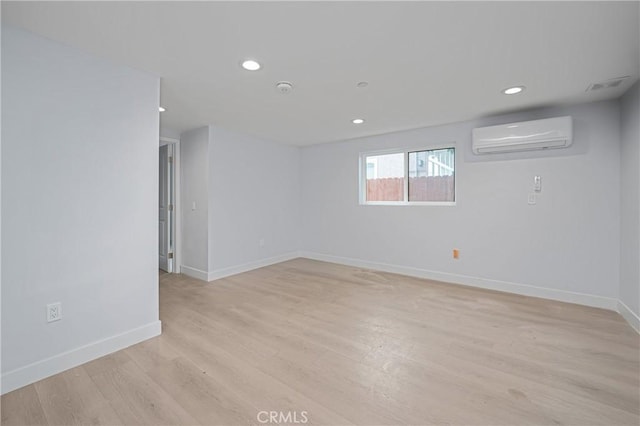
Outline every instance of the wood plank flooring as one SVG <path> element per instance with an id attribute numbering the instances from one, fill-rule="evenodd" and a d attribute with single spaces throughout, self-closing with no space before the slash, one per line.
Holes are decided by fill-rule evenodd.
<path id="1" fill-rule="evenodd" d="M 160 274 L 160 307 L 163 335 L 2 396 L 2 425 L 124 424 L 129 425 L 226 425 L 261 424 L 275 410 L 274 423 L 345 425 L 415 424 L 480 425 L 640 425 L 640 336 L 615 312 L 301 259 L 297 259 L 209 283 L 174 274 Z"/>

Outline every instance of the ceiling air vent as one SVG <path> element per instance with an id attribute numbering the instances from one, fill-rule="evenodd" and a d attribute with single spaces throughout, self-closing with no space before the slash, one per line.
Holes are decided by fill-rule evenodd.
<path id="1" fill-rule="evenodd" d="M 629 76 L 623 76 L 625 77 L 620 77 L 612 79 L 602 82 L 591 84 L 585 91 L 597 91 L 603 89 L 609 89 L 619 87 L 625 80 L 629 78 Z"/>

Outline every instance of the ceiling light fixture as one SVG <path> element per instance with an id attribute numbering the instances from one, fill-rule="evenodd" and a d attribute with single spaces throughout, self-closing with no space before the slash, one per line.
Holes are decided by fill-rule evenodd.
<path id="1" fill-rule="evenodd" d="M 257 61 L 248 59 L 242 62 L 242 67 L 246 70 L 251 71 L 255 71 L 260 70 L 261 66 Z"/>
<path id="2" fill-rule="evenodd" d="M 363 88 L 368 86 L 369 83 L 366 81 L 361 81 L 357 83 L 357 87 L 359 88 Z"/>
<path id="3" fill-rule="evenodd" d="M 166 110 L 165 108 L 160 106 L 159 108 L 159 112 L 165 112 Z"/>
<path id="4" fill-rule="evenodd" d="M 525 86 L 513 86 L 515 87 L 510 87 L 503 90 L 502 93 L 506 95 L 512 95 L 520 93 L 525 89 Z"/>
<path id="5" fill-rule="evenodd" d="M 353 124 L 362 124 L 364 123 L 364 119 L 358 118 L 354 119 L 352 121 Z"/>

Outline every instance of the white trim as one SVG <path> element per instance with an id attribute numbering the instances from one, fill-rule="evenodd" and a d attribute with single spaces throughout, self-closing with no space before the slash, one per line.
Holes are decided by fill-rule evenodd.
<path id="1" fill-rule="evenodd" d="M 182 251 L 182 231 L 181 186 L 181 150 L 180 141 L 173 142 L 174 144 L 174 203 L 174 218 L 175 222 L 174 231 L 174 273 L 181 273 Z"/>
<path id="2" fill-rule="evenodd" d="M 459 142 L 452 140 L 448 142 L 436 143 L 429 143 L 427 142 L 418 144 L 410 145 L 405 145 L 404 147 L 390 148 L 385 148 L 377 150 L 372 150 L 360 151 L 359 154 L 362 158 L 363 155 L 367 156 L 372 155 L 381 155 L 407 152 L 418 152 L 423 151 L 444 149 L 451 148 L 457 148 Z"/>
<path id="3" fill-rule="evenodd" d="M 1 393 L 3 394 L 43 379 L 53 375 L 125 348 L 161 334 L 161 321 L 156 321 L 137 328 L 79 347 L 8 372 L 2 375 L 1 386 Z"/>
<path id="4" fill-rule="evenodd" d="M 409 174 L 409 151 L 405 151 L 403 154 L 404 167 L 403 186 L 403 198 L 405 203 L 409 204 L 409 183 L 410 179 Z M 366 182 L 365 185 L 366 188 Z"/>
<path id="5" fill-rule="evenodd" d="M 400 201 L 365 201 L 360 203 L 361 205 L 372 206 L 405 206 L 409 207 L 414 206 L 456 206 L 456 202 L 442 201 L 414 201 L 410 202 Z"/>
<path id="6" fill-rule="evenodd" d="M 516 294 L 565 302 L 606 309 L 615 311 L 618 305 L 617 299 L 587 294 L 540 287 L 525 284 L 508 282 L 485 278 L 429 270 L 411 267 L 375 262 L 311 252 L 301 251 L 300 257 L 357 267 L 377 270 L 450 283 L 506 292 Z"/>
<path id="7" fill-rule="evenodd" d="M 184 265 L 181 265 L 180 270 L 181 273 L 190 277 L 198 279 L 203 281 L 207 281 L 208 275 L 206 271 L 199 270 L 199 269 Z"/>
<path id="8" fill-rule="evenodd" d="M 162 136 L 159 138 L 161 146 L 173 144 L 174 178 L 173 180 L 174 184 L 174 217 L 173 236 L 174 246 L 173 251 L 174 255 L 173 264 L 173 273 L 181 273 L 182 249 L 182 222 L 181 199 L 181 172 L 180 141 L 181 140 Z"/>
<path id="9" fill-rule="evenodd" d="M 239 265 L 208 272 L 208 281 L 212 281 L 233 275 L 249 271 L 271 265 L 294 259 L 299 257 L 298 252 L 292 252 L 269 258 L 259 260 Z"/>
<path id="10" fill-rule="evenodd" d="M 178 139 L 167 137 L 159 136 L 160 146 L 161 146 L 172 143 L 178 143 L 181 141 Z"/>
<path id="11" fill-rule="evenodd" d="M 617 308 L 617 312 L 623 317 L 636 332 L 640 334 L 640 316 L 634 312 L 622 301 L 618 300 Z"/>

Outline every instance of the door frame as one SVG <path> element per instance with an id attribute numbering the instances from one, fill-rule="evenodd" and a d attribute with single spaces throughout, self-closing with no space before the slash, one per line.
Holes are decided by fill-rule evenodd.
<path id="1" fill-rule="evenodd" d="M 173 190 L 174 194 L 174 204 L 173 208 L 174 216 L 174 225 L 172 231 L 174 244 L 173 273 L 181 273 L 182 246 L 181 217 L 181 182 L 180 153 L 180 141 L 181 140 L 162 136 L 159 139 L 159 146 L 169 145 L 173 145 L 173 171 L 174 175 L 173 178 L 174 186 Z"/>

